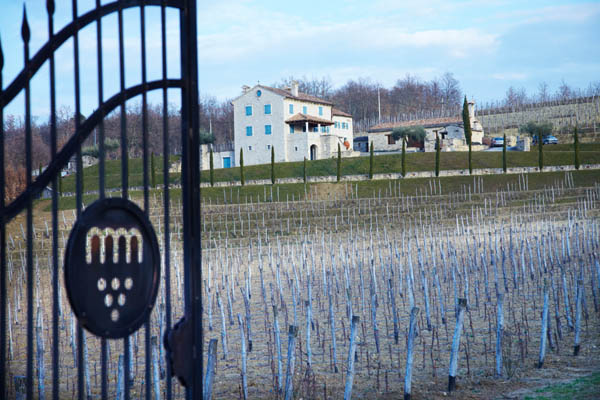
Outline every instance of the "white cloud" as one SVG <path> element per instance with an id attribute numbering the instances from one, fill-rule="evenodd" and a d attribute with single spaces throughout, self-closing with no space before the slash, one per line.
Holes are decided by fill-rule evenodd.
<path id="1" fill-rule="evenodd" d="M 593 18 L 597 18 L 600 13 L 600 4 L 596 3 L 584 3 L 580 4 L 575 4 L 551 6 L 536 8 L 507 11 L 498 13 L 493 17 L 516 25 L 541 23 L 560 22 L 580 23 Z"/>
<path id="2" fill-rule="evenodd" d="M 435 49 L 445 57 L 463 58 L 476 53 L 488 53 L 494 50 L 498 44 L 497 35 L 478 28 L 412 30 L 405 28 L 392 16 L 356 19 L 349 22 L 326 23 L 318 19 L 309 20 L 274 12 L 261 12 L 249 9 L 245 12 L 237 8 L 236 12 L 228 11 L 216 18 L 220 19 L 224 18 L 231 22 L 222 25 L 212 21 L 214 32 L 200 33 L 198 40 L 198 47 L 203 61 L 216 64 L 230 62 L 244 62 L 246 58 L 266 54 L 286 56 L 286 54 L 301 53 L 309 57 L 326 57 L 331 53 L 337 51 L 353 52 L 359 50 Z"/>

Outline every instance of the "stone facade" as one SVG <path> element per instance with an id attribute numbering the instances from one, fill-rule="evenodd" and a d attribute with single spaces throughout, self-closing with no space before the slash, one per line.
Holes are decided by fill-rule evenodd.
<path id="1" fill-rule="evenodd" d="M 368 131 L 369 142 L 373 142 L 375 151 L 400 151 L 402 146 L 401 140 L 395 141 L 391 136 L 394 129 L 400 127 L 421 126 L 425 129 L 426 135 L 423 145 L 423 150 L 427 152 L 435 151 L 435 141 L 436 135 L 439 135 L 443 151 L 460 151 L 466 144 L 462 119 L 461 117 L 450 117 L 448 118 L 435 118 L 420 120 L 414 120 L 379 124 L 371 127 Z M 472 132 L 472 145 L 473 150 L 482 150 L 486 148 L 485 146 L 480 146 L 483 142 L 484 131 L 483 127 L 475 115 L 474 106 L 474 101 L 469 102 L 469 113 Z"/>
<path id="2" fill-rule="evenodd" d="M 236 166 L 235 161 L 235 156 L 233 146 L 230 148 L 221 148 L 218 146 L 215 148 L 213 148 L 213 165 L 215 169 L 224 168 L 231 168 Z M 210 170 L 210 147 L 213 145 L 205 144 L 200 146 L 201 170 Z"/>
<path id="3" fill-rule="evenodd" d="M 275 148 L 275 162 L 301 161 L 305 158 L 310 159 L 322 159 L 337 155 L 337 144 L 339 143 L 345 156 L 353 155 L 352 140 L 352 116 L 334 108 L 331 102 L 298 92 L 298 84 L 294 83 L 293 88 L 281 89 L 258 85 L 251 88 L 244 86 L 242 95 L 232 101 L 234 108 L 234 141 L 235 165 L 239 165 L 240 149 L 244 148 L 244 165 L 267 164 L 271 162 L 271 148 Z"/>

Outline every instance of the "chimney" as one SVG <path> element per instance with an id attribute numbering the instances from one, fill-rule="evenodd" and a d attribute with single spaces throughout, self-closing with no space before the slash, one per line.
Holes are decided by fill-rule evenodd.
<path id="1" fill-rule="evenodd" d="M 292 86 L 291 90 L 292 96 L 293 96 L 297 97 L 299 92 L 298 90 L 299 86 L 298 82 L 294 80 L 293 82 L 292 80 Z"/>
<path id="2" fill-rule="evenodd" d="M 250 88 L 249 86 L 245 85 L 243 85 L 242 88 L 242 94 L 246 94 Z"/>
<path id="3" fill-rule="evenodd" d="M 471 101 L 468 101 L 468 107 L 469 117 L 472 121 L 475 117 L 474 112 L 474 107 L 475 103 L 472 99 Z"/>

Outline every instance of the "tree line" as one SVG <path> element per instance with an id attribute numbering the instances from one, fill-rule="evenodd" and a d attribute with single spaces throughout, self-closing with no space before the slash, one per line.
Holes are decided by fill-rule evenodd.
<path id="1" fill-rule="evenodd" d="M 399 80 L 390 88 L 366 78 L 350 80 L 336 90 L 330 78 L 288 77 L 270 85 L 281 88 L 290 87 L 293 80 L 298 82 L 300 91 L 333 102 L 336 107 L 353 115 L 355 132 L 364 131 L 380 121 L 405 120 L 441 116 L 458 116 L 461 112 L 463 95 L 459 81 L 449 72 L 428 81 L 409 74 Z M 230 99 L 221 101 L 211 95 L 203 95 L 199 102 L 199 118 L 202 143 L 225 143 L 233 141 L 233 107 Z M 573 88 L 563 81 L 556 93 L 551 93 L 545 81 L 539 84 L 538 93 L 530 95 L 523 89 L 508 88 L 504 100 L 480 105 L 480 109 L 508 108 L 513 110 L 534 102 L 568 101 L 583 96 L 600 96 L 600 82 L 593 82 L 585 89 Z M 15 187 L 6 188 L 8 198 L 12 198 L 23 189 L 25 180 L 25 126 L 22 117 L 7 115 L 4 120 L 5 148 L 10 157 L 6 157 L 5 168 L 8 180 Z M 47 119 L 33 118 L 32 123 L 32 170 L 47 165 L 50 160 L 50 125 Z M 126 110 L 127 152 L 129 158 L 140 158 L 143 150 L 142 135 L 142 104 L 130 102 Z M 163 154 L 163 112 L 161 104 L 149 104 L 146 112 L 148 147 L 150 153 Z M 107 160 L 121 158 L 121 119 L 120 110 L 116 110 L 104 118 L 103 125 Z M 75 118 L 73 111 L 67 107 L 60 107 L 57 113 L 57 142 L 59 150 L 74 132 Z M 180 109 L 170 104 L 168 110 L 168 138 L 170 154 L 179 154 L 181 148 L 180 133 Z M 98 127 L 83 144 L 83 154 L 98 155 Z M 79 120 L 84 120 L 87 116 L 81 115 Z"/>

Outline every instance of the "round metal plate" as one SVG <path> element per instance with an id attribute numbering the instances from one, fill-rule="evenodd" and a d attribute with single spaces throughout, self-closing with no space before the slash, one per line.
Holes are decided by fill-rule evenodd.
<path id="1" fill-rule="evenodd" d="M 64 278 L 67 295 L 74 314 L 85 329 L 98 336 L 113 339 L 126 337 L 138 329 L 147 319 L 154 305 L 158 291 L 160 274 L 160 258 L 157 238 L 150 222 L 139 207 L 131 201 L 119 198 L 108 198 L 95 202 L 87 207 L 75 224 L 69 236 L 64 262 Z"/>

